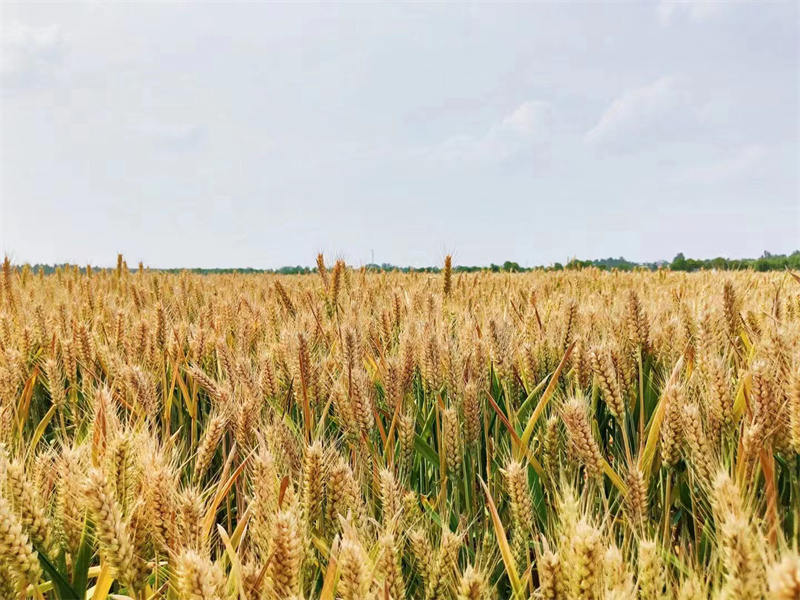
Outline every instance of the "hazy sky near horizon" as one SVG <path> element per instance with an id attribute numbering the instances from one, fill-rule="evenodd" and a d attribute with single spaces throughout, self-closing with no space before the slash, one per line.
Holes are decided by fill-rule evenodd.
<path id="1" fill-rule="evenodd" d="M 680 250 L 690 257 L 749 256 L 800 249 L 800 26 L 798 2 L 714 2 L 661 0 L 635 2 L 425 3 L 403 4 L 351 3 L 96 2 L 0 3 L 2 249 L 16 262 L 115 264 L 117 252 L 153 267 L 269 267 L 313 263 L 317 251 L 359 265 L 374 260 L 402 265 L 438 265 L 449 252 L 460 265 L 514 260 L 523 265 L 612 256 L 641 261 L 670 259 Z"/>

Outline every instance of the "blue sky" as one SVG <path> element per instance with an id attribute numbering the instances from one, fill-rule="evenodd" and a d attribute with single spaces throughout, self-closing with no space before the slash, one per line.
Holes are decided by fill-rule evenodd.
<path id="1" fill-rule="evenodd" d="M 15 261 L 114 264 L 118 252 L 154 267 L 275 266 L 312 263 L 318 251 L 360 265 L 370 260 L 405 265 L 438 265 L 452 252 L 458 265 L 514 260 L 524 265 L 621 255 L 634 260 L 671 259 L 678 251 L 694 257 L 749 256 L 800 249 L 799 12 L 798 2 L 667 2 L 428 3 L 404 4 L 332 3 L 2 3 L 0 71 L 2 75 L 2 247 Z"/>

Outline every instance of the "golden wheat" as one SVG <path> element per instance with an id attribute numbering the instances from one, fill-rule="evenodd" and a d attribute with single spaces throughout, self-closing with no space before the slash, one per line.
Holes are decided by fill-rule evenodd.
<path id="1" fill-rule="evenodd" d="M 395 599 L 450 600 L 612 598 L 799 598 L 798 533 L 800 522 L 800 288 L 789 274 L 564 271 L 515 274 L 459 271 L 448 255 L 441 274 L 360 271 L 318 255 L 314 274 L 292 276 L 129 271 L 121 255 L 114 270 L 63 268 L 38 276 L 5 260 L 0 291 L 0 596 L 53 600 L 70 597 L 154 599 Z"/>

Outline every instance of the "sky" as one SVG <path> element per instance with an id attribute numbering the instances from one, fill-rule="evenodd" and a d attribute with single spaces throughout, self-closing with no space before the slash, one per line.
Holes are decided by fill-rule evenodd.
<path id="1" fill-rule="evenodd" d="M 484 265 L 512 260 L 524 266 L 614 256 L 639 261 L 670 260 L 678 251 L 693 257 L 751 257 L 800 249 L 800 2 L 630 1 L 626 2 L 433 3 L 36 2 L 0 3 L 0 134 L 1 250 L 15 262 L 114 265 L 119 252 L 133 265 L 141 261 L 152 267 L 270 267 L 313 264 L 317 252 L 355 264 L 438 265 L 451 253 L 457 265 Z"/>

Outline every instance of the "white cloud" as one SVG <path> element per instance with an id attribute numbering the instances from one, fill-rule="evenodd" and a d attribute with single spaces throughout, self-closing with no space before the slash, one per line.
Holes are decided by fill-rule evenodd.
<path id="1" fill-rule="evenodd" d="M 535 135 L 539 133 L 549 133 L 550 128 L 551 112 L 549 104 L 542 102 L 527 101 L 521 105 L 512 113 L 503 119 L 501 127 L 510 131 L 515 131 L 527 135 Z"/>
<path id="2" fill-rule="evenodd" d="M 44 27 L 31 27 L 19 22 L 11 22 L 2 37 L 2 59 L 0 63 L 0 72 L 3 76 L 5 84 L 14 86 L 34 83 L 44 76 L 50 75 L 63 59 L 68 45 L 67 37 L 61 27 L 56 24 Z"/>
<path id="3" fill-rule="evenodd" d="M 549 143 L 551 131 L 552 108 L 549 103 L 538 101 L 526 101 L 495 124 L 483 136 L 459 135 L 449 138 L 432 152 L 435 157 L 446 160 L 502 162 L 514 159 L 526 153 L 531 153 L 536 157 L 549 156 Z"/>
<path id="4" fill-rule="evenodd" d="M 697 99 L 688 82 L 679 77 L 665 76 L 646 86 L 626 91 L 611 103 L 597 123 L 585 136 L 586 143 L 599 149 L 621 152 L 631 152 L 652 144 L 690 134 L 710 118 L 708 101 Z"/>
<path id="5" fill-rule="evenodd" d="M 660 0 L 656 8 L 657 14 L 659 19 L 663 25 L 669 25 L 674 16 L 678 14 L 684 14 L 691 22 L 701 22 L 717 16 L 724 8 L 725 3 L 721 1 L 707 0 Z"/>
<path id="6" fill-rule="evenodd" d="M 751 172 L 767 158 L 769 152 L 766 146 L 759 144 L 752 144 L 740 148 L 724 159 L 708 164 L 690 168 L 681 179 L 688 182 L 707 183 L 712 183 L 726 180 L 738 174 Z"/>

